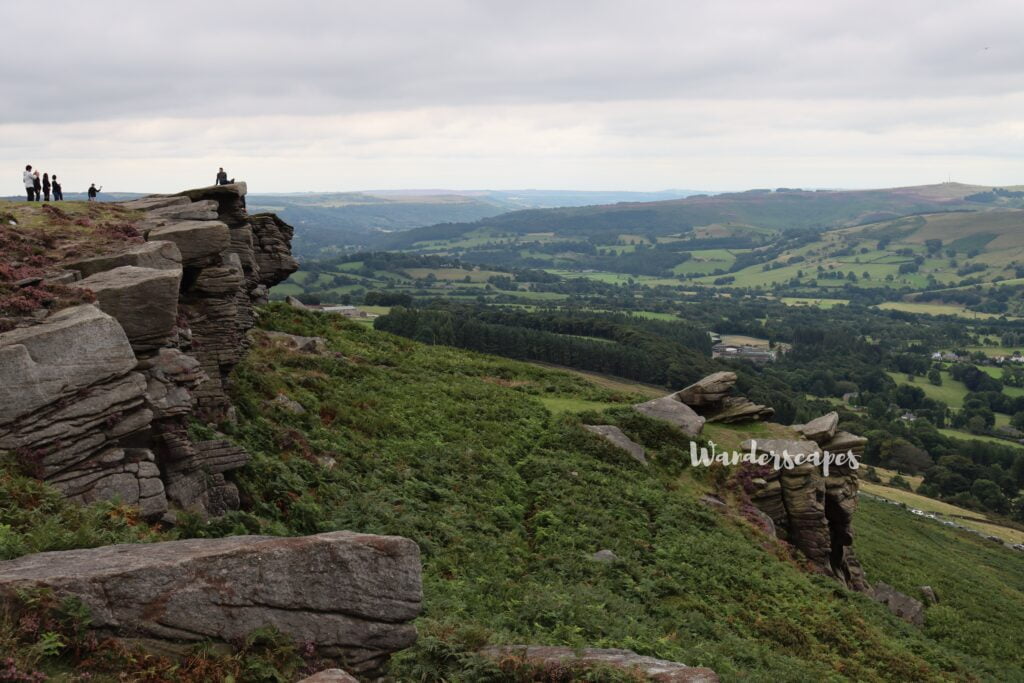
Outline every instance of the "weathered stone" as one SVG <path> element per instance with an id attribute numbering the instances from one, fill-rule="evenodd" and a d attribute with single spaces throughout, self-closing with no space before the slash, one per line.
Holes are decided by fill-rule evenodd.
<path id="1" fill-rule="evenodd" d="M 306 412 L 303 406 L 298 402 L 283 394 L 279 394 L 270 402 L 275 406 L 286 412 L 296 415 L 300 415 Z"/>
<path id="2" fill-rule="evenodd" d="M 131 210 L 147 212 L 173 206 L 186 206 L 191 204 L 191 200 L 186 197 L 175 195 L 154 195 L 120 203 L 125 208 Z"/>
<path id="3" fill-rule="evenodd" d="M 924 622 L 924 605 L 919 601 L 898 591 L 887 583 L 877 582 L 871 592 L 871 597 L 878 602 L 885 604 L 894 615 L 916 626 L 922 626 Z"/>
<path id="4" fill-rule="evenodd" d="M 177 246 L 181 254 L 183 266 L 209 265 L 218 262 L 220 255 L 230 246 L 230 233 L 226 224 L 218 221 L 179 221 L 150 230 L 147 236 L 147 241 L 171 241 Z"/>
<path id="5" fill-rule="evenodd" d="M 145 449 L 129 449 L 111 448 L 49 479 L 49 483 L 63 493 L 68 499 L 86 504 L 104 500 L 117 500 L 126 505 L 138 506 L 141 515 L 148 519 L 158 518 L 167 511 L 167 502 L 162 481 L 152 453 Z"/>
<path id="6" fill-rule="evenodd" d="M 590 557 L 590 559 L 596 562 L 607 564 L 617 562 L 619 558 L 615 554 L 611 549 L 603 549 L 593 553 Z"/>
<path id="7" fill-rule="evenodd" d="M 315 643 L 319 655 L 335 660 L 353 672 L 368 675 L 378 672 L 391 653 L 413 645 L 417 634 L 411 622 L 419 613 L 422 597 L 418 546 L 409 539 L 341 531 L 297 538 L 254 536 L 187 540 L 162 543 L 107 546 L 93 549 L 40 553 L 0 564 L 0 597 L 15 601 L 21 590 L 46 587 L 60 597 L 76 597 L 90 610 L 91 628 L 106 636 L 187 643 L 208 640 L 233 643 L 260 627 L 273 626 L 297 641 Z"/>
<path id="8" fill-rule="evenodd" d="M 326 669 L 303 679 L 298 683 L 359 683 L 358 680 L 343 670 L 339 669 Z"/>
<path id="9" fill-rule="evenodd" d="M 304 310 L 310 308 L 294 297 L 289 295 L 285 297 L 285 302 L 293 308 Z"/>
<path id="10" fill-rule="evenodd" d="M 255 256 L 261 281 L 267 286 L 272 286 L 286 279 L 298 269 L 298 263 L 291 253 L 291 243 L 294 231 L 292 227 L 273 214 L 257 214 L 250 217 L 255 249 Z"/>
<path id="11" fill-rule="evenodd" d="M 132 266 L 162 270 L 176 270 L 181 268 L 182 258 L 177 246 L 171 241 L 151 241 L 138 244 L 134 244 L 119 252 L 70 262 L 63 264 L 68 269 L 80 271 L 83 278 L 102 272 L 125 266 Z"/>
<path id="12" fill-rule="evenodd" d="M 584 429 L 599 436 L 615 446 L 625 451 L 635 460 L 644 465 L 648 465 L 645 455 L 645 449 L 639 444 L 628 438 L 618 427 L 610 425 L 583 425 Z"/>
<path id="13" fill-rule="evenodd" d="M 834 436 L 823 444 L 822 447 L 832 453 L 844 453 L 851 450 L 854 454 L 862 454 L 865 446 L 867 442 L 866 438 L 840 430 L 835 432 Z"/>
<path id="14" fill-rule="evenodd" d="M 633 406 L 636 411 L 649 417 L 667 422 L 673 425 L 689 436 L 699 436 L 706 419 L 698 415 L 690 406 L 677 400 L 670 395 Z"/>
<path id="15" fill-rule="evenodd" d="M 216 220 L 218 216 L 218 202 L 211 200 L 202 200 L 194 202 L 178 203 L 153 209 L 148 212 L 148 216 L 183 220 Z"/>
<path id="16" fill-rule="evenodd" d="M 720 402 L 731 391 L 737 380 L 736 373 L 727 371 L 721 371 L 712 374 L 681 390 L 674 395 L 675 399 L 693 407 L 704 406 Z"/>
<path id="17" fill-rule="evenodd" d="M 181 270 L 162 270 L 132 266 L 122 266 L 111 270 L 97 273 L 73 285 L 91 291 L 96 295 L 97 306 L 119 322 L 136 352 L 158 348 L 168 342 L 177 319 L 177 308 Z"/>
<path id="18" fill-rule="evenodd" d="M 92 305 L 83 305 L 58 312 L 48 317 L 44 323 L 0 334 L 0 426 L 95 384 L 121 376 L 131 371 L 137 361 L 123 329 L 113 318 Z"/>
<path id="19" fill-rule="evenodd" d="M 639 655 L 630 650 L 589 648 L 577 649 L 566 647 L 531 645 L 491 646 L 480 651 L 481 655 L 502 665 L 526 663 L 542 668 L 557 666 L 561 669 L 567 668 L 577 672 L 586 680 L 586 671 L 596 667 L 609 667 L 625 673 L 640 676 L 644 680 L 662 683 L 712 683 L 720 680 L 713 670 L 701 667 L 690 667 L 680 663 Z"/>
<path id="20" fill-rule="evenodd" d="M 819 444 L 824 444 L 833 438 L 836 432 L 839 417 L 837 411 L 832 411 L 803 425 L 793 425 L 792 428 L 807 438 Z"/>
<path id="21" fill-rule="evenodd" d="M 939 599 L 932 586 L 920 586 L 919 589 L 923 597 L 924 604 L 928 606 L 934 605 L 939 603 Z"/>
<path id="22" fill-rule="evenodd" d="M 323 353 L 328 350 L 327 343 L 325 339 L 321 337 L 308 337 L 273 331 L 261 331 L 257 335 L 264 337 L 273 344 L 297 351 L 308 353 Z"/>
<path id="23" fill-rule="evenodd" d="M 705 494 L 698 499 L 700 503 L 706 506 L 706 507 L 720 511 L 724 511 L 727 507 L 726 503 L 718 497 L 710 494 Z"/>

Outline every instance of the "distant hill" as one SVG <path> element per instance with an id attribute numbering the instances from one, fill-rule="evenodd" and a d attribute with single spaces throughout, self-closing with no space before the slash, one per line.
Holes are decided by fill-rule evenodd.
<path id="1" fill-rule="evenodd" d="M 751 190 L 746 192 L 691 196 L 686 198 L 654 202 L 629 202 L 585 207 L 519 211 L 471 222 L 430 226 L 391 236 L 379 245 L 390 248 L 415 248 L 464 238 L 466 234 L 484 229 L 514 235 L 548 232 L 565 239 L 585 239 L 614 232 L 640 235 L 648 239 L 665 236 L 685 236 L 702 228 L 713 231 L 720 228 L 776 232 L 804 229 L 823 230 L 901 217 L 910 214 L 957 210 L 979 210 L 988 205 L 966 200 L 967 196 L 987 191 L 992 188 L 952 183 L 937 185 L 887 189 L 845 191 L 822 190 L 810 191 L 781 188 L 777 190 Z"/>
<path id="2" fill-rule="evenodd" d="M 660 192 L 636 192 L 553 190 L 464 191 L 439 189 L 435 190 L 392 190 L 339 193 L 249 194 L 249 208 L 254 211 L 273 211 L 298 228 L 294 248 L 299 256 L 313 257 L 325 250 L 347 246 L 362 246 L 378 243 L 390 233 L 441 223 L 472 222 L 520 209 L 577 206 L 626 201 L 642 202 L 681 198 L 695 193 L 688 190 L 671 190 Z"/>

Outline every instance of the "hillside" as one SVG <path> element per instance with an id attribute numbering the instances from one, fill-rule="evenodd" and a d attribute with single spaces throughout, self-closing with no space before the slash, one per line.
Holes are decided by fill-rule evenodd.
<path id="1" fill-rule="evenodd" d="M 871 581 L 885 581 L 913 595 L 922 583 L 936 587 L 943 603 L 930 609 L 923 630 L 907 626 L 870 601 L 808 574 L 738 515 L 721 516 L 698 503 L 699 494 L 716 486 L 708 472 L 688 470 L 687 441 L 659 424 L 618 408 L 642 397 L 600 387 L 583 378 L 510 361 L 407 341 L 336 318 L 277 306 L 263 315 L 263 326 L 295 334 L 324 336 L 332 355 L 298 355 L 262 342 L 236 372 L 240 424 L 233 437 L 253 451 L 254 461 L 239 481 L 246 509 L 214 523 L 204 533 L 275 530 L 301 534 L 343 527 L 415 537 L 423 548 L 426 604 L 419 644 L 395 662 L 401 678 L 477 680 L 468 653 L 485 642 L 522 642 L 617 647 L 715 669 L 724 679 L 836 680 L 937 680 L 944 677 L 1007 680 L 1021 676 L 1024 592 L 1019 554 L 866 499 L 856 519 L 856 547 Z M 646 470 L 579 428 L 579 416 L 571 412 L 554 418 L 544 402 L 558 397 L 612 406 L 601 418 L 647 445 L 652 466 Z M 276 407 L 270 400 L 282 394 L 302 405 L 301 415 Z M 611 549 L 620 560 L 609 566 L 588 558 L 599 549 Z"/>

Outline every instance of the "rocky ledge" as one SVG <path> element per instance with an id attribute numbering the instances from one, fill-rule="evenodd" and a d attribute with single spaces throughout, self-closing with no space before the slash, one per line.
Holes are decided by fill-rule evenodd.
<path id="1" fill-rule="evenodd" d="M 334 661 L 354 673 L 371 677 L 381 672 L 390 654 L 414 644 L 417 630 L 410 622 L 420 613 L 422 597 L 419 547 L 409 539 L 341 531 L 296 538 L 249 536 L 110 546 L 93 549 L 40 553 L 0 564 L 0 604 L 19 601 L 24 593 L 46 588 L 59 597 L 78 598 L 89 610 L 91 627 L 98 635 L 115 637 L 157 652 L 181 655 L 201 641 L 236 643 L 258 627 L 273 626 L 300 643 L 314 644 L 318 657 Z"/>
<path id="2" fill-rule="evenodd" d="M 189 435 L 186 422 L 193 416 L 211 424 L 233 420 L 233 410 L 226 392 L 229 374 L 245 353 L 256 304 L 266 301 L 267 290 L 298 269 L 290 250 L 293 229 L 272 214 L 249 216 L 245 208 L 245 183 L 189 190 L 178 195 L 154 196 L 122 204 L 123 213 L 141 216 L 130 228 L 146 240 L 142 243 L 125 242 L 108 253 L 63 262 L 45 277 L 82 290 L 94 303 L 24 317 L 15 329 L 0 334 L 0 450 L 8 450 L 69 498 L 84 503 L 112 498 L 139 507 L 145 518 L 156 519 L 176 508 L 216 515 L 238 506 L 238 493 L 224 474 L 245 464 L 249 456 L 222 440 L 195 442 Z"/>

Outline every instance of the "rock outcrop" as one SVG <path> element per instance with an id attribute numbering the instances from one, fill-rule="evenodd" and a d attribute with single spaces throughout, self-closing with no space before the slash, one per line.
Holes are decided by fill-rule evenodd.
<path id="1" fill-rule="evenodd" d="M 358 674 L 371 676 L 379 672 L 391 653 L 413 645 L 417 635 L 411 622 L 420 612 L 422 597 L 419 548 L 412 540 L 340 531 L 298 538 L 248 536 L 109 546 L 94 549 L 39 553 L 0 564 L 0 601 L 16 601 L 24 590 L 46 588 L 60 597 L 78 598 L 90 611 L 90 627 L 99 633 L 136 642 L 164 652 L 184 651 L 199 641 L 236 642 L 258 627 L 275 626 L 299 643 L 315 643 L 318 656 L 331 660 Z"/>
<path id="2" fill-rule="evenodd" d="M 146 517 L 159 518 L 171 508 L 191 509 L 204 514 L 219 514 L 238 505 L 238 492 L 224 474 L 246 464 L 245 451 L 218 441 L 194 443 L 187 432 L 187 421 L 192 415 L 212 424 L 231 420 L 234 413 L 227 394 L 228 376 L 251 343 L 246 333 L 254 324 L 253 305 L 266 301 L 267 290 L 298 268 L 290 253 L 291 227 L 269 213 L 250 217 L 245 212 L 245 183 L 193 190 L 177 196 L 152 196 L 121 205 L 142 214 L 135 226 L 148 241 L 110 253 L 60 264 L 72 287 L 91 291 L 96 301 L 25 321 L 25 325 L 0 335 L 0 450 L 13 451 L 40 476 L 72 499 L 84 502 L 113 498 L 140 508 Z M 323 350 L 315 341 L 306 340 L 302 350 Z"/>
<path id="3" fill-rule="evenodd" d="M 774 408 L 754 403 L 745 397 L 731 395 L 737 379 L 736 373 L 725 371 L 714 373 L 675 393 L 673 398 L 691 407 L 709 422 L 716 423 L 734 423 L 766 420 L 774 416 Z"/>
<path id="4" fill-rule="evenodd" d="M 491 646 L 480 651 L 481 655 L 502 665 L 514 668 L 523 663 L 542 671 L 556 669 L 564 675 L 566 668 L 579 676 L 568 679 L 560 676 L 558 680 L 587 680 L 587 671 L 594 668 L 611 668 L 643 680 L 665 683 L 713 683 L 719 681 L 717 674 L 709 668 L 687 666 L 683 664 L 639 655 L 631 650 L 586 648 L 579 650 L 567 647 L 530 645 Z"/>
<path id="5" fill-rule="evenodd" d="M 865 592 L 870 589 L 858 560 L 853 551 L 853 519 L 858 500 L 859 481 L 855 469 L 849 464 L 830 464 L 827 476 L 822 465 L 806 463 L 789 469 L 772 469 L 752 479 L 751 501 L 772 519 L 777 535 L 800 549 L 809 560 L 822 571 L 833 576 L 851 589 Z M 787 451 L 791 455 L 821 452 L 862 454 L 866 439 L 846 432 L 838 431 L 838 414 L 833 412 L 802 425 L 794 425 L 793 430 L 808 438 L 801 440 L 757 440 L 755 451 L 766 454 Z M 752 444 L 747 441 L 743 449 L 749 449 Z"/>

